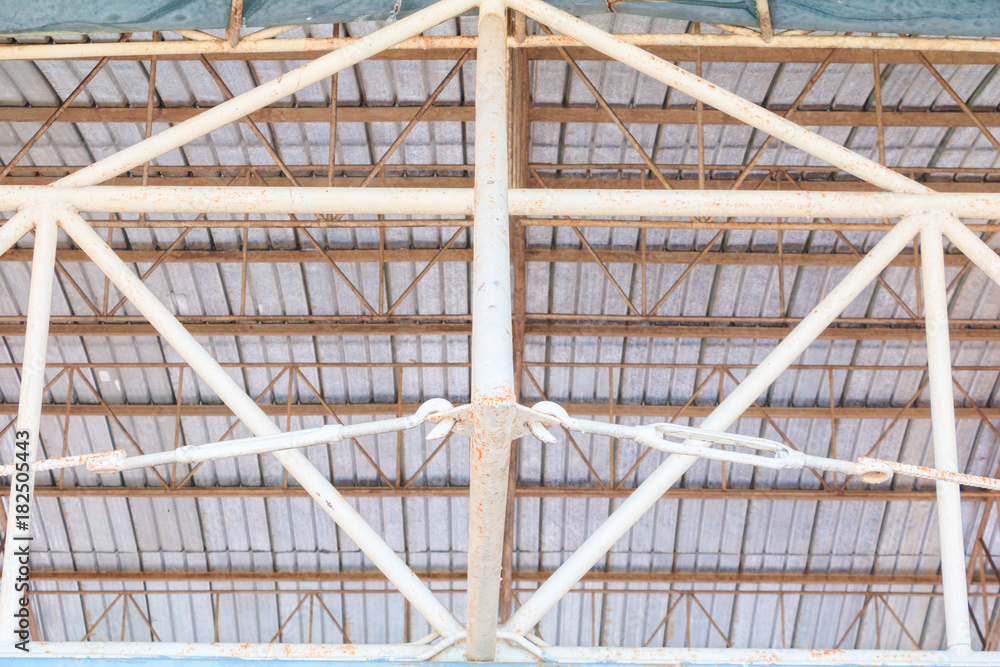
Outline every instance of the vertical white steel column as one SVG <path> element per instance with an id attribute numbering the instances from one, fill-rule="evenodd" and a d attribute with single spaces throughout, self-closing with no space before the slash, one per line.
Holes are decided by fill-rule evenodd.
<path id="1" fill-rule="evenodd" d="M 253 399 L 249 397 L 170 312 L 78 214 L 69 210 L 58 212 L 58 221 L 68 234 L 202 379 L 207 383 L 254 435 L 261 436 L 277 434 L 282 432 Z M 385 575 L 439 634 L 446 638 L 462 633 L 462 627 L 450 612 L 312 463 L 299 450 L 274 451 L 274 456 Z"/>
<path id="2" fill-rule="evenodd" d="M 28 629 L 28 618 L 24 619 L 23 627 L 14 614 L 23 608 L 20 601 L 27 593 L 20 585 L 28 573 L 28 565 L 24 550 L 30 550 L 30 526 L 33 507 L 34 473 L 32 463 L 36 460 L 39 445 L 41 406 L 45 381 L 46 355 L 58 232 L 52 209 L 47 206 L 24 211 L 24 217 L 35 222 L 35 241 L 33 250 L 19 400 L 16 422 L 15 442 L 26 443 L 25 449 L 15 446 L 13 463 L 22 463 L 15 455 L 27 449 L 28 470 L 12 475 L 0 584 L 0 651 L 11 651 L 18 640 L 16 632 Z M 27 505 L 27 511 L 20 511 L 19 505 Z"/>
<path id="3" fill-rule="evenodd" d="M 491 660 L 495 655 L 503 540 L 512 428 L 516 409 L 513 376 L 512 304 L 508 201 L 508 147 L 506 15 L 503 0 L 485 0 L 480 4 L 476 69 L 475 179 L 474 245 L 472 311 L 472 421 L 469 525 L 466 659 L 473 661 Z"/>
<path id="4" fill-rule="evenodd" d="M 789 334 L 716 408 L 702 423 L 701 427 L 711 430 L 726 430 L 848 305 L 860 294 L 919 231 L 923 219 L 911 218 L 901 220 Z M 525 635 L 663 495 L 699 459 L 689 456 L 672 455 L 665 460 L 606 520 L 539 588 L 502 628 L 502 630 Z M 697 441 L 686 441 L 690 445 L 698 445 Z"/>
<path id="5" fill-rule="evenodd" d="M 921 264 L 928 362 L 928 371 L 935 468 L 947 472 L 959 472 L 958 465 L 949 327 L 942 232 L 940 226 L 927 221 L 921 231 Z M 947 645 L 949 649 L 964 648 L 971 650 L 971 638 L 963 527 L 959 484 L 955 482 L 936 481 L 936 505 L 939 527 L 942 580 Z"/>

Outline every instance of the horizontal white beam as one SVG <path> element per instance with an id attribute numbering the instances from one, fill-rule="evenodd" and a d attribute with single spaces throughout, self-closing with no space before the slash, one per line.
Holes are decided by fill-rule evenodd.
<path id="1" fill-rule="evenodd" d="M 362 38 L 255 38 L 253 32 L 233 47 L 225 40 L 202 41 L 186 40 L 152 41 L 148 40 L 27 44 L 0 44 L 0 60 L 80 59 L 125 58 L 212 56 L 235 57 L 264 57 L 269 54 L 299 53 L 304 57 L 326 53 L 352 45 Z M 769 43 L 754 35 L 675 33 L 636 33 L 616 35 L 629 43 L 644 47 L 689 47 L 799 49 L 875 49 L 893 51 L 949 52 L 985 54 L 1000 54 L 1000 39 L 984 39 L 923 37 L 894 37 L 882 35 L 776 35 Z M 399 51 L 450 51 L 477 49 L 477 36 L 449 36 L 429 37 L 421 36 L 408 39 L 386 50 Z M 515 37 L 508 38 L 507 47 L 532 50 L 556 47 L 570 48 L 579 47 L 581 43 L 564 35 L 529 35 L 519 42 Z"/>
<path id="2" fill-rule="evenodd" d="M 517 644 L 498 647 L 497 662 L 516 663 L 528 662 L 532 654 L 556 664 L 702 665 L 707 666 L 801 666 L 878 665 L 885 667 L 979 667 L 1000 665 L 1000 652 L 864 650 L 655 648 L 581 647 L 537 647 Z M 234 658 L 244 660 L 325 660 L 341 662 L 386 661 L 415 661 L 428 658 L 436 650 L 433 645 L 371 645 L 271 644 L 219 644 L 152 642 L 32 642 L 30 655 L 35 658 L 70 657 L 74 659 L 129 658 Z M 462 653 L 452 650 L 438 653 L 435 659 L 471 666 L 476 663 L 461 662 Z"/>
<path id="3" fill-rule="evenodd" d="M 902 216 L 925 210 L 945 211 L 965 219 L 990 219 L 998 217 L 1000 197 L 999 193 L 950 193 L 906 194 L 879 192 L 725 191 L 678 191 L 561 189 L 511 189 L 509 196 L 511 216 L 625 216 L 672 217 L 710 216 L 869 219 Z M 41 202 L 61 201 L 81 211 L 149 213 L 165 212 L 190 213 L 433 215 L 472 215 L 474 207 L 474 192 L 467 188 L 327 188 L 176 186 L 111 186 L 65 187 L 10 185 L 0 187 L 0 211 L 14 211 Z"/>
<path id="4" fill-rule="evenodd" d="M 925 667 L 938 666 L 969 667 L 1000 664 L 1000 652 L 852 650 L 818 649 L 760 649 L 658 648 L 572 647 L 546 647 L 540 650 L 543 657 L 551 662 L 576 664 L 587 663 L 618 663 L 646 665 L 702 665 L 714 667 L 737 665 L 742 667 L 765 666 L 878 665 L 882 667 Z"/>

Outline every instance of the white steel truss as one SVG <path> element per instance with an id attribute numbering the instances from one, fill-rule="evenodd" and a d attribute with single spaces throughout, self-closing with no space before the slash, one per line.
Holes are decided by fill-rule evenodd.
<path id="1" fill-rule="evenodd" d="M 1000 283 L 1000 258 L 960 220 L 995 217 L 1000 196 L 956 193 L 940 194 L 652 55 L 631 42 L 606 33 L 539 0 L 444 0 L 363 38 L 343 43 L 337 50 L 45 187 L 0 186 L 0 209 L 19 211 L 0 228 L 0 253 L 9 249 L 32 228 L 35 234 L 25 349 L 16 430 L 28 449 L 27 486 L 33 486 L 58 228 L 65 232 L 257 437 L 193 448 L 171 455 L 206 458 L 270 451 L 429 623 L 437 635 L 427 642 L 392 646 L 36 643 L 32 655 L 86 657 L 206 657 L 509 661 L 746 664 L 1000 665 L 1000 652 L 972 652 L 959 488 L 954 418 L 943 243 L 946 237 L 992 279 Z M 723 649 L 633 649 L 552 647 L 529 634 L 532 628 L 697 460 L 699 447 L 727 440 L 724 432 L 916 236 L 920 238 L 932 419 L 948 651 L 827 651 Z M 432 400 L 413 417 L 359 427 L 381 432 L 411 428 L 426 419 L 440 423 L 430 436 L 438 437 L 454 428 L 472 441 L 467 622 L 463 625 L 296 447 L 350 437 L 348 426 L 282 435 L 276 425 L 95 232 L 80 211 L 166 211 L 474 215 L 472 398 L 468 407 Z M 558 423 L 600 434 L 602 426 L 572 419 L 554 405 L 519 406 L 514 392 L 509 229 L 509 215 L 606 215 L 858 217 L 859 211 L 872 218 L 899 217 L 899 222 L 694 431 L 637 431 L 629 437 L 672 453 L 504 624 L 498 626 L 498 601 L 511 441 L 529 431 L 545 441 L 545 427 Z M 419 34 L 478 5 L 475 187 L 470 190 L 415 190 L 335 188 L 221 188 L 101 187 L 103 182 Z M 572 191 L 511 189 L 508 182 L 507 9 L 513 9 L 563 34 L 535 41 L 573 40 L 594 49 L 887 191 L 882 193 Z M 0 589 L 0 649 L 10 652 L 17 630 L 17 543 L 28 538 L 30 527 L 9 512 Z M 735 438 L 727 442 L 783 456 L 781 446 Z M 38 47 L 0 47 L 0 57 L 30 57 Z M 96 466 L 119 470 L 126 462 L 121 457 L 100 459 Z M 185 49 L 233 48 L 200 41 L 183 43 Z M 874 479 L 903 468 L 869 469 Z M 659 445 L 666 434 L 682 441 L 678 446 Z M 768 465 L 759 455 L 732 461 Z M 266 37 L 241 48 L 266 45 Z M 622 437 L 612 424 L 603 432 Z M 12 507 L 19 502 L 12 487 Z"/>

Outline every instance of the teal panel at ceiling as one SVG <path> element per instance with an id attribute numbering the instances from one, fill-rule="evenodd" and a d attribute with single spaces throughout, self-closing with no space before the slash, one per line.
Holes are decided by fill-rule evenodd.
<path id="1" fill-rule="evenodd" d="M 1000 0 L 777 0 L 769 0 L 774 28 L 899 33 L 934 35 L 1000 36 Z M 228 22 L 230 0 L 90 0 L 0 0 L 0 35 L 43 34 L 225 28 Z M 405 15 L 431 4 L 433 0 L 245 0 L 244 25 L 252 27 L 340 22 L 362 19 L 383 20 Z M 756 0 L 623 0 L 612 4 L 616 12 L 648 16 L 733 24 L 757 27 Z M 552 4 L 579 16 L 608 13 L 607 0 L 554 0 Z"/>

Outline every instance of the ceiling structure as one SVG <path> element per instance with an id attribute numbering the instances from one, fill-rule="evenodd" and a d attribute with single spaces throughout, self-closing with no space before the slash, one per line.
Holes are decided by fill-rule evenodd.
<path id="1" fill-rule="evenodd" d="M 430 398 L 471 400 L 472 217 L 468 215 L 310 215 L 128 212 L 84 217 L 283 431 L 404 416 Z M 934 484 L 900 476 L 882 487 L 808 470 L 773 471 L 701 459 L 532 631 L 543 642 L 556 646 L 916 649 L 946 649 Z M 856 218 L 675 216 L 667 209 L 660 216 L 514 216 L 511 227 L 514 378 L 520 404 L 555 400 L 574 416 L 634 425 L 662 420 L 697 426 L 897 222 L 859 209 Z M 34 640 L 394 644 L 420 640 L 432 629 L 271 455 L 98 475 L 79 469 L 38 473 L 32 551 Z M 712 82 L 939 192 L 999 193 L 1000 52 L 995 41 L 775 32 L 615 13 L 585 19 Z M 471 188 L 474 176 L 477 18 L 465 15 L 205 135 L 108 181 L 117 186 L 364 186 L 396 188 Z M 876 188 L 590 49 L 566 43 L 519 14 L 509 22 L 513 188 L 868 192 Z M 370 21 L 309 25 L 243 36 L 227 10 L 229 33 L 215 21 L 170 32 L 11 38 L 0 50 L 0 185 L 45 185 L 172 127 L 385 24 Z M 42 410 L 40 458 L 122 449 L 138 455 L 251 434 L 75 243 L 60 233 Z M 852 460 L 864 455 L 934 467 L 919 246 L 911 243 L 733 426 L 736 433 L 781 441 L 810 454 Z M 460 435 L 428 443 L 427 427 L 302 450 L 457 617 L 465 621 L 471 479 L 469 439 Z M 500 598 L 503 621 L 668 457 L 628 441 L 556 431 L 552 446 L 527 437 L 514 446 Z M 959 471 L 993 477 L 1000 467 L 1000 289 L 951 244 L 944 258 L 952 350 Z M 1000 633 L 997 513 L 992 493 L 963 489 L 961 506 L 974 648 L 996 649 Z M 0 257 L 1 411 L 15 422 L 24 354 L 33 240 L 30 234 Z M 996 250 L 996 221 L 981 218 L 967 225 Z"/>

